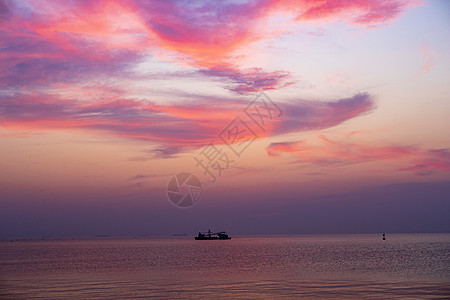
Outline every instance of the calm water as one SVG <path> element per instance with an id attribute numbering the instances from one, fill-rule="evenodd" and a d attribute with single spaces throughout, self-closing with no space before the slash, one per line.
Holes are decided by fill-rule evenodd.
<path id="1" fill-rule="evenodd" d="M 420 235 L 410 235 L 390 234 L 385 242 L 377 235 L 355 235 L 251 237 L 236 237 L 227 241 L 196 241 L 191 237 L 121 239 L 115 238 L 8 241 L 0 241 L 0 298 L 12 299 L 97 298 L 216 298 L 302 298 L 450 298 L 450 234 Z"/>

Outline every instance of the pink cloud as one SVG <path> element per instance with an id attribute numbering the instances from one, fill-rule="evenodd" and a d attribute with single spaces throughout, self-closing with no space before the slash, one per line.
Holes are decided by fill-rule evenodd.
<path id="1" fill-rule="evenodd" d="M 256 41 L 274 37 L 266 32 L 271 25 L 266 21 L 272 14 L 282 12 L 300 22 L 313 19 L 327 21 L 329 16 L 340 17 L 354 23 L 372 24 L 394 19 L 410 4 L 404 1 L 311 1 L 307 0 L 289 1 L 270 0 L 266 1 L 233 2 L 223 1 L 112 1 L 44 1 L 30 0 L 21 2 L 5 2 L 2 16 L 2 34 L 0 58 L 0 86 L 30 87 L 47 86 L 59 82 L 72 82 L 104 77 L 131 77 L 131 68 L 149 54 L 181 64 L 186 64 L 198 68 L 203 75 L 225 79 L 227 89 L 240 94 L 280 89 L 294 83 L 289 72 L 280 70 L 268 72 L 257 68 L 241 70 L 234 52 Z M 167 51 L 179 56 L 175 59 Z"/>
<path id="2" fill-rule="evenodd" d="M 379 1 L 365 0 L 345 1 L 347 0 L 326 0 L 324 1 L 305 1 L 307 8 L 298 15 L 297 20 L 343 20 L 347 22 L 355 24 L 370 25 L 382 23 L 395 19 L 400 13 L 408 7 L 417 4 L 417 2 L 400 0 L 383 0 Z"/>
<path id="3" fill-rule="evenodd" d="M 284 88 L 295 83 L 291 73 L 283 70 L 263 70 L 259 67 L 241 69 L 235 52 L 256 41 L 274 37 L 265 35 L 271 14 L 282 12 L 299 22 L 313 19 L 326 21 L 329 16 L 339 16 L 352 23 L 371 23 L 394 19 L 407 6 L 405 1 L 280 1 L 276 0 L 240 2 L 226 1 L 76 1 L 47 1 L 30 0 L 21 2 L 4 2 L 1 19 L 2 29 L 0 44 L 0 87 L 11 89 L 11 94 L 1 96 L 0 111 L 0 126 L 9 130 L 35 129 L 96 131 L 126 138 L 149 140 L 162 144 L 160 153 L 169 155 L 181 146 L 205 144 L 217 136 L 228 122 L 240 113 L 245 104 L 242 99 L 221 99 L 222 102 L 193 95 L 192 101 L 198 104 L 183 103 L 175 105 L 163 105 L 147 100 L 137 100 L 120 86 L 122 79 L 147 80 L 152 78 L 133 73 L 133 68 L 150 55 L 165 59 L 165 53 L 175 54 L 176 58 L 166 60 L 195 67 L 185 75 L 157 74 L 163 78 L 178 80 L 182 76 L 204 76 L 222 82 L 225 88 L 239 95 Z M 290 132 L 328 128 L 369 112 L 373 109 L 373 101 L 369 95 L 363 93 L 334 101 L 318 101 L 291 99 L 282 104 L 284 113 L 283 119 L 272 124 L 262 136 L 273 136 Z M 96 86 L 95 96 L 90 95 L 91 86 Z M 73 96 L 76 90 L 80 90 L 80 99 Z M 168 98 L 179 99 L 169 91 Z"/>
<path id="4" fill-rule="evenodd" d="M 270 37 L 267 26 L 271 25 L 266 21 L 271 15 L 281 12 L 298 22 L 314 20 L 323 22 L 340 21 L 357 25 L 373 25 L 387 22 L 395 19 L 408 7 L 417 4 L 417 2 L 402 0 L 384 0 L 380 1 L 362 0 L 351 1 L 339 0 L 322 1 L 300 0 L 283 1 L 279 0 L 228 2 L 227 1 L 189 2 L 179 1 L 149 2 L 133 1 L 134 8 L 145 22 L 149 35 L 156 40 L 159 47 L 177 52 L 192 59 L 191 64 L 204 68 L 211 68 L 232 63 L 233 59 L 232 53 L 250 43 Z"/>
<path id="5" fill-rule="evenodd" d="M 216 99 L 198 97 L 193 104 L 163 105 L 154 103 L 148 100 L 123 99 L 116 97 L 106 100 L 79 101 L 49 94 L 19 94 L 11 96 L 1 97 L 0 114 L 0 128 L 11 130 L 28 130 L 32 129 L 61 130 L 81 130 L 107 134 L 125 138 L 148 140 L 165 146 L 154 154 L 172 155 L 183 147 L 200 147 L 214 140 L 218 140 L 218 136 L 230 121 L 239 115 L 244 114 L 245 103 L 239 99 Z M 331 127 L 368 111 L 371 107 L 370 97 L 357 95 L 352 98 L 342 99 L 331 102 L 310 101 L 304 100 L 277 104 L 285 111 L 284 116 L 266 128 L 265 133 L 259 136 L 272 136 L 290 132 L 300 131 Z M 210 110 L 213 105 L 215 110 Z"/>
<path id="6" fill-rule="evenodd" d="M 396 172 L 400 171 L 413 172 L 417 175 L 426 175 L 431 174 L 433 170 L 450 171 L 450 149 L 435 149 L 423 150 L 410 146 L 369 146 L 355 143 L 351 143 L 331 140 L 323 136 L 318 136 L 319 144 L 312 144 L 307 141 L 287 142 L 271 143 L 266 149 L 267 154 L 272 157 L 276 157 L 286 153 L 294 156 L 299 159 L 295 163 L 304 164 L 316 164 L 322 166 L 335 168 L 350 165 L 368 162 L 381 161 L 396 163 L 402 162 L 408 166 L 405 167 L 387 170 L 373 170 L 370 172 Z"/>

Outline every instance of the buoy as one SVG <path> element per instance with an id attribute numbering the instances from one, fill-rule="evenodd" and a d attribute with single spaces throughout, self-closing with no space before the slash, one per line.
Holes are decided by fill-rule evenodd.
<path id="1" fill-rule="evenodd" d="M 384 240 L 386 240 L 385 233 L 383 231 L 383 235 L 382 233 L 383 237 L 381 238 Z"/>

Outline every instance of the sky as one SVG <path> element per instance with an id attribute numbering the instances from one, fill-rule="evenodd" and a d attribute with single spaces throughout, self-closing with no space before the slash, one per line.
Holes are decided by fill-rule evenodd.
<path id="1" fill-rule="evenodd" d="M 166 1 L 84 1 L 3 0 L 0 6 L 0 238 L 58 237 L 108 235 L 116 236 L 190 234 L 209 229 L 226 230 L 231 234 L 314 234 L 319 233 L 450 232 L 450 5 L 448 1 L 364 0 L 346 1 L 342 0 Z M 189 205 L 173 202 L 167 186 L 181 172 L 197 178 L 202 187 Z M 180 181 L 179 195 L 192 195 L 193 189 Z"/>

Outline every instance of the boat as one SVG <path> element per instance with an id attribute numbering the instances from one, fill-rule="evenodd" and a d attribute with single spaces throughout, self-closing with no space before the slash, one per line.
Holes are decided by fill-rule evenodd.
<path id="1" fill-rule="evenodd" d="M 231 239 L 225 231 L 215 232 L 215 233 L 210 231 L 212 230 L 208 230 L 208 232 L 200 232 L 199 231 L 198 236 L 195 236 L 195 240 L 227 240 Z"/>

